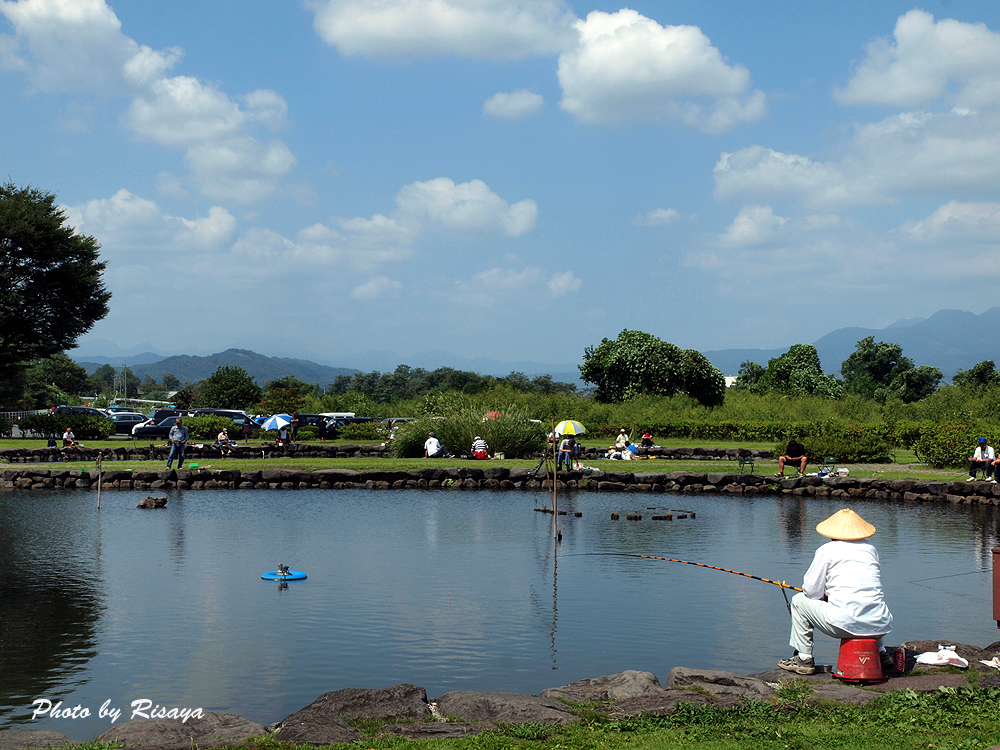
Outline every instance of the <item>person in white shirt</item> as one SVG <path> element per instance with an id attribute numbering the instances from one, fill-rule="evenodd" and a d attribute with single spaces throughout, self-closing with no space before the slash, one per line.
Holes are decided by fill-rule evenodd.
<path id="1" fill-rule="evenodd" d="M 791 628 L 790 645 L 796 650 L 792 657 L 779 661 L 778 666 L 784 670 L 805 675 L 816 672 L 813 656 L 813 630 L 817 629 L 834 638 L 875 637 L 878 641 L 883 673 L 892 669 L 892 656 L 887 653 L 881 639 L 892 630 L 892 616 L 885 602 L 881 584 L 879 559 L 875 546 L 864 540 L 876 533 L 876 529 L 852 510 L 842 509 L 816 526 L 817 532 L 833 540 L 818 548 L 803 581 L 803 592 L 795 595 L 791 602 Z"/>
<path id="2" fill-rule="evenodd" d="M 436 437 L 434 432 L 430 432 L 428 438 L 425 442 L 425 449 L 424 458 L 440 458 L 448 456 L 448 450 Z"/>
<path id="3" fill-rule="evenodd" d="M 984 472 L 984 479 L 990 479 L 994 472 L 994 464 L 996 458 L 994 448 L 989 446 L 985 437 L 980 437 L 973 456 L 970 460 L 970 465 L 969 478 L 965 481 L 974 481 L 978 470 L 982 468 Z"/>

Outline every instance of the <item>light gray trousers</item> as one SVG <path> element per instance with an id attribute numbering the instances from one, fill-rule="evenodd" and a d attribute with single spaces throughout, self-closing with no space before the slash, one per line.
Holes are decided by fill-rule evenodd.
<path id="1" fill-rule="evenodd" d="M 827 635 L 836 639 L 853 638 L 858 636 L 829 623 L 823 614 L 822 601 L 810 598 L 800 591 L 791 600 L 791 626 L 790 645 L 801 655 L 813 655 L 813 640 L 814 628 Z M 870 636 L 878 638 L 878 646 L 881 651 L 883 636 Z"/>

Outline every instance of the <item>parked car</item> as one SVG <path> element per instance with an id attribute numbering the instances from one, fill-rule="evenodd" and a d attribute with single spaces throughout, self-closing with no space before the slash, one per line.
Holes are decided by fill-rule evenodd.
<path id="1" fill-rule="evenodd" d="M 114 422 L 116 434 L 131 434 L 132 428 L 147 421 L 146 417 L 142 414 L 131 412 L 115 412 L 109 418 Z"/>
<path id="2" fill-rule="evenodd" d="M 154 437 L 166 438 L 170 430 L 176 423 L 177 415 L 173 415 L 164 418 L 158 422 L 150 421 L 143 424 L 137 424 L 132 429 L 132 435 L 137 438 Z"/>
<path id="3" fill-rule="evenodd" d="M 95 417 L 103 419 L 110 419 L 109 415 L 105 412 L 97 408 L 82 406 L 73 406 L 61 405 L 53 409 L 53 413 L 58 414 L 66 414 Z"/>

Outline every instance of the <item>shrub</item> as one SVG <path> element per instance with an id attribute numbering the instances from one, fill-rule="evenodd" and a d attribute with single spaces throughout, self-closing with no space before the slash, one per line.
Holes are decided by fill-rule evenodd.
<path id="1" fill-rule="evenodd" d="M 855 436 L 821 436 L 802 440 L 811 463 L 819 464 L 827 457 L 833 457 L 843 463 L 887 463 L 891 461 L 891 446 L 884 440 L 872 434 L 859 434 Z M 776 455 L 784 455 L 788 443 L 780 443 L 775 447 Z"/>
<path id="2" fill-rule="evenodd" d="M 318 433 L 318 429 L 313 426 L 306 426 L 300 428 L 297 432 L 296 439 L 303 441 L 317 439 Z"/>
<path id="3" fill-rule="evenodd" d="M 104 439 L 114 433 L 114 424 L 110 419 L 72 414 L 50 414 L 28 414 L 18 420 L 18 425 L 22 432 L 45 438 L 57 438 L 63 435 L 68 426 L 78 440 L 91 439 Z"/>
<path id="4" fill-rule="evenodd" d="M 995 445 L 995 439 L 998 434 L 998 430 L 984 430 L 979 424 L 964 422 L 953 422 L 927 427 L 913 445 L 914 453 L 926 463 L 936 468 L 959 466 L 965 465 L 975 449 L 979 437 L 987 437 L 991 445 Z"/>
<path id="5" fill-rule="evenodd" d="M 184 424 L 188 429 L 191 438 L 214 443 L 223 427 L 228 430 L 230 435 L 234 440 L 237 435 L 242 435 L 242 428 L 237 426 L 231 418 L 215 415 L 206 415 L 195 417 L 184 418 Z"/>
<path id="6" fill-rule="evenodd" d="M 500 412 L 500 417 L 485 420 L 482 406 L 473 405 L 458 409 L 446 416 L 434 416 L 426 415 L 412 422 L 403 423 L 392 440 L 391 452 L 394 457 L 422 457 L 428 433 L 434 431 L 437 437 L 453 454 L 460 455 L 470 453 L 472 440 L 477 434 L 487 441 L 491 452 L 503 452 L 512 457 L 530 456 L 545 447 L 546 430 L 541 423 L 532 420 L 524 409 L 512 404 L 491 410 Z"/>
<path id="7" fill-rule="evenodd" d="M 376 440 L 380 439 L 379 428 L 381 423 L 377 422 L 364 422 L 362 423 L 353 423 L 345 425 L 338 430 L 337 437 L 342 439 L 359 441 L 362 440 Z"/>

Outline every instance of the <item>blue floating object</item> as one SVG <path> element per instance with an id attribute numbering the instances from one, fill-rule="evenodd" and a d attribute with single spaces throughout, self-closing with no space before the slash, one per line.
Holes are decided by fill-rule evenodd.
<path id="1" fill-rule="evenodd" d="M 306 580 L 307 576 L 304 572 L 293 570 L 281 571 L 275 570 L 263 573 L 261 577 L 263 580 L 276 581 Z"/>

